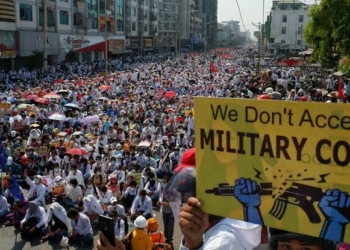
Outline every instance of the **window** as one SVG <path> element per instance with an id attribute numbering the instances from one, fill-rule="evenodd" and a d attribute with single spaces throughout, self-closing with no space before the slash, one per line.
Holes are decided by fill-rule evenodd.
<path id="1" fill-rule="evenodd" d="M 297 42 L 297 45 L 301 45 L 302 43 L 301 39 L 300 41 L 299 39 Z"/>
<path id="2" fill-rule="evenodd" d="M 62 2 L 68 2 L 68 0 L 59 0 Z"/>
<path id="3" fill-rule="evenodd" d="M 60 18 L 60 24 L 63 25 L 68 25 L 69 23 L 69 18 L 68 11 L 59 10 L 61 11 L 59 12 Z"/>
<path id="4" fill-rule="evenodd" d="M 32 6 L 28 4 L 20 4 L 20 20 L 25 21 L 33 21 L 32 10 Z"/>
<path id="5" fill-rule="evenodd" d="M 146 9 L 144 12 L 144 19 L 147 19 L 148 17 L 148 11 Z"/>
<path id="6" fill-rule="evenodd" d="M 281 34 L 286 34 L 287 32 L 287 28 L 286 27 L 282 27 L 281 32 Z"/>
<path id="7" fill-rule="evenodd" d="M 287 42 L 285 40 L 281 40 L 281 44 L 285 44 Z"/>
<path id="8" fill-rule="evenodd" d="M 123 15 L 124 13 L 124 5 L 123 0 L 116 0 L 116 14 L 119 15 Z"/>
<path id="9" fill-rule="evenodd" d="M 302 22 L 300 23 L 304 22 L 304 15 L 299 15 L 299 22 Z"/>
<path id="10" fill-rule="evenodd" d="M 297 32 L 298 34 L 302 34 L 303 30 L 303 27 L 301 26 L 302 27 L 298 27 L 298 31 Z"/>
<path id="11" fill-rule="evenodd" d="M 144 32 L 148 32 L 148 24 L 146 24 L 148 23 L 144 24 Z"/>
<path id="12" fill-rule="evenodd" d="M 49 8 L 47 10 L 47 25 L 50 27 L 55 26 L 55 15 L 53 10 Z M 45 9 L 41 8 L 39 10 L 39 25 L 42 26 L 44 25 L 44 10 Z"/>
<path id="13" fill-rule="evenodd" d="M 101 0 L 103 1 L 100 0 L 99 3 L 99 13 L 101 14 L 105 14 L 106 6 L 105 1 Z"/>
<path id="14" fill-rule="evenodd" d="M 286 23 L 287 21 L 287 15 L 283 15 L 282 18 L 282 22 Z"/>
<path id="15" fill-rule="evenodd" d="M 132 7 L 132 16 L 135 17 L 136 17 L 137 14 L 136 7 Z"/>
<path id="16" fill-rule="evenodd" d="M 119 31 L 124 31 L 124 24 L 123 20 L 117 20 L 117 25 L 116 30 Z"/>
<path id="17" fill-rule="evenodd" d="M 75 19 L 73 20 L 74 26 L 83 26 L 84 22 L 84 16 L 80 13 L 74 13 L 73 18 Z"/>
<path id="18" fill-rule="evenodd" d="M 132 31 L 136 31 L 136 22 L 132 22 Z"/>

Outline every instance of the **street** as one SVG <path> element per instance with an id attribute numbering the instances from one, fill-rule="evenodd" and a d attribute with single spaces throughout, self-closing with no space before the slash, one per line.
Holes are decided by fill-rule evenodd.
<path id="1" fill-rule="evenodd" d="M 58 242 L 53 243 L 49 242 L 41 243 L 40 238 L 39 237 L 30 241 L 23 241 L 19 233 L 16 235 L 14 227 L 7 227 L 5 228 L 1 228 L 0 239 L 1 245 L 0 249 L 5 250 L 27 250 L 31 249 L 36 250 L 61 249 Z M 178 225 L 175 225 L 174 242 L 174 246 L 177 250 L 181 239 L 181 233 Z M 160 225 L 160 230 L 164 230 L 163 229 L 162 215 L 158 212 L 155 213 Z M 74 246 L 70 246 L 69 249 L 91 249 L 91 247 Z M 97 230 L 94 230 L 94 250 L 96 246 L 95 244 L 97 237 Z M 134 230 L 131 227 L 130 230 Z"/>

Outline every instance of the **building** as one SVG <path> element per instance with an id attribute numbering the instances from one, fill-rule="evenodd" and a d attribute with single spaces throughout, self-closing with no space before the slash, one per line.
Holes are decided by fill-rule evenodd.
<path id="1" fill-rule="evenodd" d="M 12 62 L 9 65 L 13 68 L 25 65 L 26 59 L 31 55 L 33 51 L 47 49 L 48 59 L 49 63 L 55 60 L 64 60 L 67 52 L 73 50 L 78 52 L 80 61 L 84 60 L 91 61 L 104 58 L 106 48 L 109 57 L 117 56 L 128 52 L 125 48 L 125 7 L 124 0 L 18 0 L 13 1 L 0 1 L 0 38 L 2 42 L 0 61 L 5 63 L 7 58 Z M 45 5 L 47 12 L 47 19 L 44 23 L 45 9 Z M 45 23 L 47 34 L 45 40 L 44 29 Z"/>
<path id="2" fill-rule="evenodd" d="M 159 47 L 164 52 L 174 52 L 178 51 L 179 45 L 179 33 L 181 29 L 180 24 L 181 15 L 179 11 L 180 10 L 179 5 L 179 0 L 161 0 L 159 3 L 159 14 L 158 21 L 159 29 L 158 36 L 155 40 L 155 46 Z"/>
<path id="3" fill-rule="evenodd" d="M 202 5 L 202 21 L 203 19 L 202 26 L 203 24 L 202 30 L 203 38 L 205 45 L 206 48 L 212 48 L 217 46 L 217 38 L 218 28 L 217 15 L 218 1 L 216 0 L 203 0 Z"/>
<path id="4" fill-rule="evenodd" d="M 0 64 L 2 69 L 10 69 L 14 67 L 14 61 L 18 53 L 16 43 L 17 38 L 16 31 L 16 10 L 14 1 L 8 0 L 10 1 L 0 1 Z"/>
<path id="5" fill-rule="evenodd" d="M 153 46 L 153 42 L 154 38 L 158 36 L 158 0 L 127 0 L 126 3 L 126 23 L 125 28 L 127 40 L 126 48 L 131 50 L 135 53 L 142 55 L 146 53 L 154 50 Z"/>
<path id="6" fill-rule="evenodd" d="M 265 43 L 269 52 L 273 54 L 284 53 L 291 51 L 301 51 L 306 50 L 308 46 L 303 38 L 303 31 L 305 26 L 309 20 L 310 5 L 305 4 L 300 1 L 296 0 L 279 0 L 277 1 L 273 1 L 273 5 L 270 13 L 264 26 L 264 34 L 266 39 Z"/>

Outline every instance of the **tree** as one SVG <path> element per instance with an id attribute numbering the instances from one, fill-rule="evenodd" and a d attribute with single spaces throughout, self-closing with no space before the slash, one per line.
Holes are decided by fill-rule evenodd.
<path id="1" fill-rule="evenodd" d="M 26 64 L 27 64 L 27 68 L 30 70 L 41 68 L 43 67 L 43 51 L 41 50 L 33 50 L 31 55 L 28 58 Z"/>
<path id="2" fill-rule="evenodd" d="M 341 57 L 350 55 L 350 11 L 349 13 L 350 5 L 350 0 L 322 0 L 320 4 L 312 7 L 310 11 L 310 20 L 304 30 L 304 37 L 306 41 L 313 49 L 313 53 L 312 57 L 320 62 L 325 67 L 333 68 L 337 66 Z"/>
<path id="3" fill-rule="evenodd" d="M 71 49 L 71 50 L 68 51 L 66 55 L 66 60 L 69 62 L 75 62 L 79 61 L 79 53 L 76 51 Z"/>

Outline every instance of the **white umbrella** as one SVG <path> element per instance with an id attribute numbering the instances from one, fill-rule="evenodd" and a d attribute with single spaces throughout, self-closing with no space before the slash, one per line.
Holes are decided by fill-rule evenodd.
<path id="1" fill-rule="evenodd" d="M 101 119 L 97 116 L 95 115 L 93 116 L 88 116 L 81 119 L 80 118 L 80 122 L 85 123 L 90 123 L 99 122 L 100 120 Z"/>
<path id="2" fill-rule="evenodd" d="M 59 114 L 52 114 L 52 115 L 48 117 L 48 119 L 60 121 L 66 121 L 67 119 L 65 115 Z"/>

